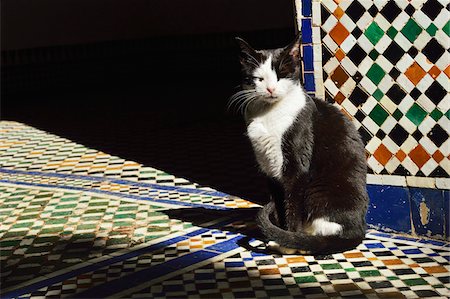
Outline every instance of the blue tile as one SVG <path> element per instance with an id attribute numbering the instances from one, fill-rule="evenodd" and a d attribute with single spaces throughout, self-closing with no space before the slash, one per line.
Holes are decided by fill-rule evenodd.
<path id="1" fill-rule="evenodd" d="M 378 229 L 384 229 L 393 230 L 399 232 L 411 233 L 410 209 L 409 194 L 407 188 L 394 186 L 372 185 L 368 185 L 367 188 L 370 200 L 366 219 L 368 223 L 374 226 Z"/>
<path id="2" fill-rule="evenodd" d="M 443 191 L 443 195 L 444 215 L 444 220 L 445 224 L 444 229 L 445 236 L 447 240 L 450 238 L 450 215 L 449 211 L 450 207 L 450 191 L 446 190 Z"/>
<path id="3" fill-rule="evenodd" d="M 367 243 L 369 244 L 364 244 L 366 247 L 370 249 L 375 248 L 385 248 L 385 246 L 381 243 Z"/>
<path id="4" fill-rule="evenodd" d="M 306 16 L 310 17 L 312 14 L 312 0 L 302 0 L 302 16 Z"/>
<path id="5" fill-rule="evenodd" d="M 245 266 L 244 262 L 225 262 L 225 267 L 243 267 Z"/>
<path id="6" fill-rule="evenodd" d="M 222 253 L 230 251 L 240 247 L 237 243 L 237 241 L 243 238 L 243 236 L 238 236 L 234 238 L 227 241 L 212 245 L 205 248 L 203 249 L 207 250 L 214 251 Z"/>
<path id="7" fill-rule="evenodd" d="M 420 249 L 415 248 L 411 249 L 401 250 L 404 252 L 402 253 L 409 254 L 423 254 L 423 253 Z"/>
<path id="8" fill-rule="evenodd" d="M 312 30 L 311 19 L 309 18 L 305 19 L 302 19 L 302 25 L 301 29 L 302 35 L 302 43 L 312 43 Z"/>
<path id="9" fill-rule="evenodd" d="M 313 60 L 313 47 L 310 45 L 307 45 L 303 46 L 303 55 L 304 71 L 314 71 Z"/>
<path id="10" fill-rule="evenodd" d="M 304 73 L 304 86 L 307 92 L 314 92 L 315 90 L 314 74 L 312 73 Z"/>
<path id="11" fill-rule="evenodd" d="M 444 206 L 444 195 L 442 190 L 425 188 L 410 188 L 411 210 L 412 219 L 415 231 L 418 235 L 435 236 L 444 236 L 445 215 Z"/>

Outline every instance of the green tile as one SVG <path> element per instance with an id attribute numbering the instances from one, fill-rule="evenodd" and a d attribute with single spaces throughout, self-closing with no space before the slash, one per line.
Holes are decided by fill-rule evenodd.
<path id="1" fill-rule="evenodd" d="M 392 115 L 397 121 L 401 119 L 403 115 L 403 113 L 398 109 L 396 109 Z"/>
<path id="2" fill-rule="evenodd" d="M 422 28 L 418 25 L 417 24 L 413 19 L 409 19 L 401 31 L 406 38 L 412 43 L 416 40 L 417 36 L 422 32 Z"/>
<path id="3" fill-rule="evenodd" d="M 59 227 L 48 228 L 44 228 L 41 230 L 41 234 L 56 233 L 63 231 L 63 226 L 59 226 Z"/>
<path id="4" fill-rule="evenodd" d="M 382 93 L 380 89 L 375 89 L 377 90 L 373 93 L 373 97 L 379 101 L 380 101 L 384 94 Z"/>
<path id="5" fill-rule="evenodd" d="M 77 226 L 77 230 L 89 230 L 96 229 L 97 225 L 98 224 L 81 224 Z"/>
<path id="6" fill-rule="evenodd" d="M 129 218 L 134 219 L 136 218 L 136 214 L 128 213 L 124 214 L 116 214 L 114 217 L 114 219 L 120 219 Z"/>
<path id="7" fill-rule="evenodd" d="M 12 229 L 18 228 L 22 228 L 29 227 L 33 226 L 34 222 L 24 222 L 22 223 L 17 223 L 12 226 Z"/>
<path id="8" fill-rule="evenodd" d="M 367 77 L 376 85 L 378 85 L 385 75 L 386 74 L 385 72 L 378 64 L 374 63 L 368 71 L 367 73 Z"/>
<path id="9" fill-rule="evenodd" d="M 138 209 L 138 206 L 122 206 L 118 208 L 117 211 L 134 211 Z"/>
<path id="10" fill-rule="evenodd" d="M 443 113 L 437 108 L 433 110 L 430 114 L 431 117 L 436 121 L 438 121 L 443 115 Z"/>
<path id="11" fill-rule="evenodd" d="M 317 282 L 316 278 L 313 276 L 299 276 L 301 277 L 296 277 L 294 278 L 297 284 L 306 283 Z"/>
<path id="12" fill-rule="evenodd" d="M 3 250 L 3 248 L 9 247 L 13 247 L 18 246 L 21 242 L 21 240 L 6 240 L 4 241 L 0 241 L 0 249 Z"/>
<path id="13" fill-rule="evenodd" d="M 375 23 L 377 22 L 372 22 L 368 28 L 366 29 L 364 33 L 369 40 L 373 45 L 376 45 L 380 39 L 381 39 L 384 34 L 384 31 Z"/>
<path id="14" fill-rule="evenodd" d="M 428 285 L 428 282 L 422 278 L 416 278 L 414 279 L 407 279 L 403 280 L 404 283 L 409 286 L 424 285 Z"/>
<path id="15" fill-rule="evenodd" d="M 322 269 L 326 270 L 337 269 L 341 269 L 343 268 L 339 265 L 341 264 L 335 263 L 337 264 L 321 264 Z"/>
<path id="16" fill-rule="evenodd" d="M 417 104 L 415 102 L 411 108 L 410 108 L 406 114 L 406 117 L 417 126 L 419 126 L 426 116 L 427 114 L 427 112 Z"/>
<path id="17" fill-rule="evenodd" d="M 438 29 L 432 22 L 431 24 L 426 30 L 430 35 L 431 36 L 435 36 L 436 33 Z"/>
<path id="18" fill-rule="evenodd" d="M 64 218 L 53 218 L 55 219 L 50 219 L 46 221 L 46 224 L 52 224 L 50 225 L 57 224 L 63 224 L 67 223 L 68 219 Z"/>
<path id="19" fill-rule="evenodd" d="M 369 54 L 369 56 L 373 61 L 374 59 L 374 61 L 378 58 L 379 54 L 374 48 Z"/>
<path id="20" fill-rule="evenodd" d="M 369 116 L 378 126 L 381 126 L 389 115 L 381 106 L 377 104 L 370 113 Z"/>
<path id="21" fill-rule="evenodd" d="M 119 226 L 133 226 L 133 222 L 131 221 L 116 221 L 113 223 L 114 227 Z"/>
<path id="22" fill-rule="evenodd" d="M 450 21 L 448 21 L 444 26 L 442 30 L 449 36 L 450 36 Z"/>
<path id="23" fill-rule="evenodd" d="M 380 272 L 377 270 L 365 270 L 363 271 L 359 271 L 359 272 L 361 276 L 362 277 L 366 277 L 381 276 Z"/>
<path id="24" fill-rule="evenodd" d="M 388 36 L 392 39 L 396 38 L 395 37 L 398 33 L 398 32 L 393 26 L 389 28 L 386 33 L 387 33 Z"/>

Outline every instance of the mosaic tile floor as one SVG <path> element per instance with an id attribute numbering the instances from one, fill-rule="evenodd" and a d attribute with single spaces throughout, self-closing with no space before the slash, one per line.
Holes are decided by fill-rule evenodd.
<path id="1" fill-rule="evenodd" d="M 18 123 L 1 121 L 0 126 L 0 230 L 1 298 L 102 298 L 106 297 L 149 298 L 275 298 L 288 297 L 307 298 L 340 297 L 367 298 L 427 297 L 444 298 L 450 295 L 450 243 L 369 231 L 366 239 L 356 250 L 328 256 L 282 256 L 263 253 L 254 221 L 258 206 L 250 202 L 184 180 L 158 170 L 90 149 L 67 140 Z"/>

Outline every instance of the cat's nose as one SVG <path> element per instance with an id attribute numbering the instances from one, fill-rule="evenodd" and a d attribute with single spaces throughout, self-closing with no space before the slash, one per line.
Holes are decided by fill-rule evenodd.
<path id="1" fill-rule="evenodd" d="M 268 87 L 266 88 L 269 93 L 272 94 L 274 92 L 274 88 L 270 88 Z"/>

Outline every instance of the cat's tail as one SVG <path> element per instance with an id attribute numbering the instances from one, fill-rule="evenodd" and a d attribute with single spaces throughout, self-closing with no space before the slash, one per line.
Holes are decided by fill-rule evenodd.
<path id="1" fill-rule="evenodd" d="M 288 231 L 280 228 L 272 223 L 271 219 L 275 211 L 275 206 L 274 202 L 270 202 L 264 206 L 258 215 L 257 221 L 262 232 L 269 241 L 275 241 L 281 246 L 288 248 L 293 248 L 309 252 L 312 254 L 328 254 L 340 252 L 353 249 L 361 243 L 364 238 L 364 234 L 360 234 L 359 236 L 351 238 L 347 238 L 340 236 L 326 236 L 310 235 L 300 231 L 296 232 Z"/>

